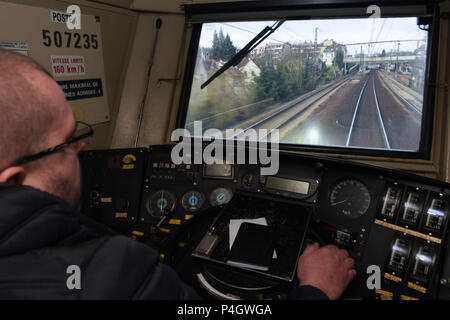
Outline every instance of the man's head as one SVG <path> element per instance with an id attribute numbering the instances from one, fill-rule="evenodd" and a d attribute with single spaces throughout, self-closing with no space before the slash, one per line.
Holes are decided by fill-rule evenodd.
<path id="1" fill-rule="evenodd" d="M 66 100 L 63 92 L 47 71 L 31 59 L 11 51 L 0 49 L 0 149 L 1 153 L 0 162 L 0 182 L 6 182 L 21 185 L 27 185 L 48 192 L 64 199 L 73 205 L 78 201 L 80 190 L 80 168 L 77 155 L 83 146 L 82 142 L 78 142 L 42 158 L 22 164 L 15 164 L 18 160 L 66 142 L 74 134 L 76 125 L 72 109 Z"/>

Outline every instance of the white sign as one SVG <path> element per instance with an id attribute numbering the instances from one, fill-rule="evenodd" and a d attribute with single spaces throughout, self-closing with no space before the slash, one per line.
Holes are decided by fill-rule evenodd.
<path id="1" fill-rule="evenodd" d="M 50 8 L 6 2 L 0 0 L 0 45 L 5 48 L 29 56 L 38 62 L 61 86 L 67 87 L 66 96 L 79 120 L 93 125 L 110 121 L 107 91 L 107 83 L 104 71 L 102 37 L 100 20 L 93 15 L 82 14 L 77 6 L 69 5 L 70 1 L 61 1 L 67 3 L 65 8 Z M 71 86 L 79 86 L 84 84 L 92 86 L 85 89 L 72 89 Z M 36 1 L 24 1 L 32 4 Z M 21 24 L 20 21 L 27 21 Z"/>
<path id="2" fill-rule="evenodd" d="M 86 68 L 85 67 L 85 60 L 83 56 L 54 56 L 50 56 L 52 68 L 53 75 L 54 77 L 69 76 L 74 76 L 85 75 Z"/>
<path id="3" fill-rule="evenodd" d="M 69 5 L 66 12 L 51 10 L 50 13 L 50 18 L 52 22 L 57 23 L 64 23 L 68 26 L 66 27 L 71 30 L 76 29 L 81 29 L 81 11 L 79 6 L 75 5 Z"/>
<path id="4" fill-rule="evenodd" d="M 72 14 L 67 13 L 67 12 L 51 10 L 50 13 L 50 18 L 52 22 L 57 23 L 66 23 L 71 15 Z"/>
<path id="5" fill-rule="evenodd" d="M 29 50 L 28 43 L 20 41 L 0 41 L 0 48 L 2 48 L 15 51 L 26 56 L 28 56 Z"/>

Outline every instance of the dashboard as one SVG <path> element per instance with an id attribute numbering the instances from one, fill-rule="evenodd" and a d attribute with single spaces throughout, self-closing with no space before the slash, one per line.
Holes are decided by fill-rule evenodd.
<path id="1" fill-rule="evenodd" d="M 439 181 L 398 171 L 345 160 L 284 152 L 280 152 L 278 174 L 270 176 L 261 175 L 261 165 L 232 163 L 212 164 L 175 164 L 171 159 L 172 145 L 159 145 L 146 148 L 84 151 L 81 155 L 83 186 L 81 211 L 119 233 L 146 244 L 158 251 L 162 262 L 171 265 L 185 282 L 190 283 L 205 299 L 286 299 L 293 287 L 297 286 L 296 267 L 298 258 L 307 245 L 316 242 L 322 245 L 333 244 L 348 251 L 355 261 L 357 276 L 343 294 L 342 299 L 450 299 L 450 256 L 447 246 L 450 185 Z M 378 271 L 379 281 L 375 287 L 367 286 L 372 270 Z"/>

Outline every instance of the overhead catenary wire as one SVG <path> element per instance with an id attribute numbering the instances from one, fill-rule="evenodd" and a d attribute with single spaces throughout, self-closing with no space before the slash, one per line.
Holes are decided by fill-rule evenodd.
<path id="1" fill-rule="evenodd" d="M 239 30 L 250 33 L 256 35 L 259 33 L 257 32 L 253 31 L 240 27 L 234 25 L 229 23 L 220 23 L 222 24 Z M 268 39 L 285 44 L 287 44 L 289 43 L 272 37 L 268 37 Z"/>
<path id="2" fill-rule="evenodd" d="M 384 19 L 377 35 L 375 40 L 376 44 L 375 43 L 373 47 L 372 48 L 372 54 L 373 52 L 374 51 L 381 34 L 382 34 L 386 20 L 387 19 Z"/>

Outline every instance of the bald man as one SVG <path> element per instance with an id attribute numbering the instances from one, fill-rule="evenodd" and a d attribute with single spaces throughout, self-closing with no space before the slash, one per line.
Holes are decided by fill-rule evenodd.
<path id="1" fill-rule="evenodd" d="M 0 282 L 0 299 L 198 299 L 199 297 L 191 287 L 183 283 L 172 269 L 160 263 L 158 253 L 143 244 L 122 236 L 112 234 L 108 229 L 76 212 L 75 208 L 80 196 L 80 167 L 77 155 L 82 149 L 86 139 L 92 137 L 93 131 L 88 125 L 76 122 L 62 90 L 45 69 L 29 58 L 13 52 L 0 49 Z M 320 247 L 316 244 L 307 248 L 298 263 L 298 276 L 301 286 L 292 292 L 291 298 L 324 299 L 337 299 L 354 276 L 353 261 L 345 250 L 340 250 L 334 246 Z M 71 275 L 78 270 L 79 281 Z"/>

